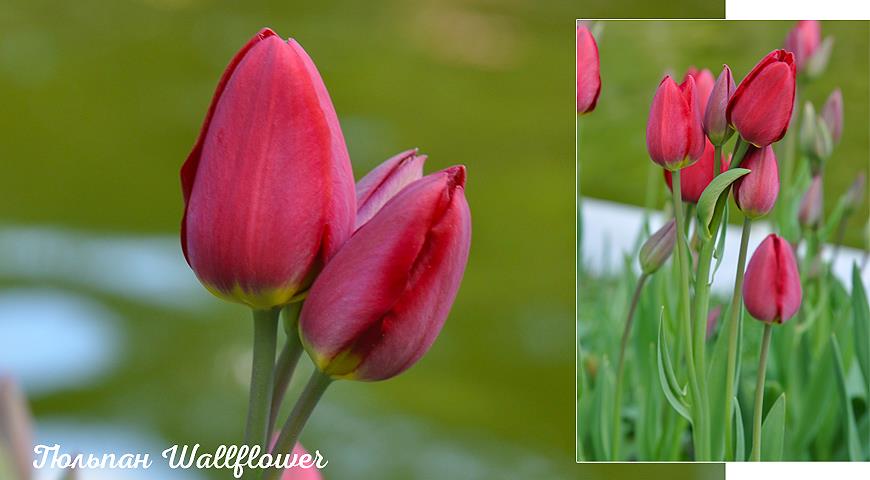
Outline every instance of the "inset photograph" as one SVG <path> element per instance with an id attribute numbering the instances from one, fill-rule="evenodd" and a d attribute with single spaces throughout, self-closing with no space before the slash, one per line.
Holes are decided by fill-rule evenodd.
<path id="1" fill-rule="evenodd" d="M 870 313 L 866 293 L 870 283 L 867 179 L 870 142 L 868 21 L 609 21 L 581 20 L 576 24 L 577 98 L 577 461 L 865 461 L 870 459 Z"/>

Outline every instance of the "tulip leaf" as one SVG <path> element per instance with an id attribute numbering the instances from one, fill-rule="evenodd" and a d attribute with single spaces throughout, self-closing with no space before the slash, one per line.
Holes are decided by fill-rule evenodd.
<path id="1" fill-rule="evenodd" d="M 657 356 L 657 360 L 659 379 L 664 395 L 674 410 L 691 423 L 692 419 L 687 407 L 676 395 L 685 396 L 685 389 L 680 389 L 674 373 L 666 341 L 662 317 L 660 314 Z"/>
<path id="2" fill-rule="evenodd" d="M 781 461 L 782 457 L 784 440 L 785 427 L 786 395 L 782 393 L 768 412 L 762 425 L 761 457 L 762 461 Z"/>
<path id="3" fill-rule="evenodd" d="M 819 354 L 813 358 L 818 360 L 811 361 L 808 367 L 809 380 L 802 392 L 800 400 L 801 405 L 809 406 L 818 414 L 796 416 L 797 422 L 796 429 L 789 434 L 795 438 L 794 442 L 798 449 L 803 448 L 813 439 L 824 422 L 825 416 L 817 413 L 826 411 L 829 404 L 832 400 L 831 392 L 834 387 L 832 384 L 833 378 L 831 371 L 833 367 L 831 354 L 829 352 L 831 343 L 826 343 Z"/>
<path id="4" fill-rule="evenodd" d="M 733 460 L 736 461 L 744 461 L 745 457 L 745 438 L 742 413 L 740 407 L 737 397 L 735 396 L 733 400 L 734 416 L 733 414 L 735 437 L 735 452 Z"/>
<path id="5" fill-rule="evenodd" d="M 853 337 L 855 340 L 855 349 L 859 367 L 863 375 L 866 398 L 870 403 L 870 345 L 867 340 L 870 339 L 870 308 L 866 292 L 864 288 L 860 270 L 857 264 L 853 264 L 852 279 L 852 292 L 851 296 L 855 333 Z"/>
<path id="6" fill-rule="evenodd" d="M 733 168 L 716 176 L 704 190 L 697 204 L 697 216 L 701 227 L 699 231 L 704 240 L 708 241 L 712 239 L 712 235 L 710 228 L 714 219 L 714 214 L 721 197 L 728 192 L 731 184 L 741 177 L 749 173 L 750 169 L 740 168 Z"/>
<path id="7" fill-rule="evenodd" d="M 598 424 L 599 430 L 599 436 L 601 440 L 601 452 L 604 460 L 612 460 L 611 455 L 611 444 L 612 423 L 603 419 L 612 419 L 614 414 L 613 409 L 614 396 L 613 392 L 614 388 L 614 380 L 611 371 L 608 359 L 605 358 L 600 368 L 598 382 L 598 388 L 601 393 L 600 397 L 599 410 L 598 415 L 600 419 Z"/>
<path id="8" fill-rule="evenodd" d="M 847 378 L 845 370 L 843 365 L 840 347 L 835 335 L 831 335 L 831 353 L 833 357 L 838 388 L 841 404 L 840 408 L 845 422 L 844 428 L 847 436 L 847 446 L 848 456 L 850 461 L 860 461 L 862 456 L 860 443 L 851 400 L 846 386 Z"/>

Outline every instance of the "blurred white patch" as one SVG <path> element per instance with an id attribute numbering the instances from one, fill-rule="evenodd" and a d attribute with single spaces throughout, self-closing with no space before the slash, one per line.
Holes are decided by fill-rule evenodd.
<path id="1" fill-rule="evenodd" d="M 13 289 L 0 292 L 0 372 L 12 375 L 31 394 L 82 386 L 106 374 L 118 364 L 120 341 L 120 325 L 118 317 L 105 307 L 89 299 L 49 289 Z"/>
<path id="2" fill-rule="evenodd" d="M 583 235 L 581 252 L 585 267 L 595 274 L 613 274 L 622 270 L 624 255 L 633 254 L 643 223 L 643 208 L 584 197 L 582 202 Z M 719 294 L 731 295 L 737 266 L 738 248 L 742 231 L 741 227 L 729 225 L 726 234 L 726 246 L 721 265 L 713 280 L 711 290 Z M 847 290 L 851 290 L 852 263 L 862 264 L 863 252 L 854 248 L 842 247 L 836 262 L 832 269 L 836 277 L 841 280 Z M 772 232 L 769 223 L 756 221 L 752 225 L 748 248 L 749 258 L 764 238 Z M 667 219 L 661 212 L 653 211 L 650 215 L 650 227 L 653 232 L 662 226 Z M 824 245 L 822 257 L 828 260 L 832 257 L 833 249 L 830 245 Z M 865 285 L 870 285 L 870 269 L 865 269 L 862 273 L 862 278 Z M 638 275 L 640 270 L 637 260 L 633 257 L 632 264 Z"/>
<path id="3" fill-rule="evenodd" d="M 185 309 L 199 308 L 213 298 L 201 286 L 183 258 L 178 237 L 174 235 L 146 236 L 96 235 L 49 227 L 0 227 L 0 277 L 29 280 L 66 282 L 151 305 Z"/>

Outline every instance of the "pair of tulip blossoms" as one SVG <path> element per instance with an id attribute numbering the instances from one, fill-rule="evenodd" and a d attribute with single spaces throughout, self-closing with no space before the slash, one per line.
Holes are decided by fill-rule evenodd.
<path id="1" fill-rule="evenodd" d="M 772 211 L 780 189 L 778 166 L 772 145 L 784 137 L 795 109 L 796 69 L 813 67 L 812 62 L 825 62 L 830 45 L 820 44 L 819 22 L 801 21 L 788 35 L 785 49 L 775 50 L 761 59 L 737 87 L 727 64 L 715 80 L 709 71 L 690 70 L 680 85 L 667 75 L 658 86 L 649 113 L 646 132 L 647 149 L 652 160 L 663 168 L 665 179 L 672 193 L 674 218 L 644 242 L 639 254 L 642 271 L 623 332 L 617 375 L 615 411 L 611 455 L 618 459 L 621 386 L 626 345 L 636 304 L 643 282 L 665 262 L 676 244 L 676 264 L 680 284 L 678 317 L 681 323 L 691 399 L 691 413 L 682 403 L 668 399 L 693 424 L 693 443 L 696 459 L 710 459 L 708 406 L 710 401 L 705 383 L 705 341 L 709 309 L 709 276 L 717 235 L 730 189 L 736 204 L 745 217 L 728 324 L 728 352 L 723 413 L 726 446 L 731 444 L 734 388 L 741 299 L 750 315 L 764 323 L 754 406 L 751 460 L 761 459 L 762 408 L 767 357 L 773 325 L 785 323 L 797 313 L 803 296 L 793 246 L 775 233 L 763 239 L 746 266 L 747 245 L 752 221 Z M 583 24 L 577 26 L 577 112 L 581 115 L 594 111 L 601 88 L 598 48 L 591 31 Z M 826 113 L 801 136 L 819 144 L 830 144 L 832 135 L 838 136 L 842 125 L 842 97 L 838 90 L 826 106 Z M 693 298 L 689 293 L 691 259 L 685 233 L 683 201 L 695 204 L 701 245 L 698 254 Z M 802 224 L 820 216 L 820 174 L 816 173 L 798 214 Z M 723 157 L 722 148 L 736 131 L 738 135 L 730 160 Z"/>
<path id="2" fill-rule="evenodd" d="M 330 97 L 312 60 L 295 40 L 284 41 L 269 29 L 262 30 L 235 55 L 220 80 L 198 139 L 180 172 L 185 206 L 181 229 L 183 255 L 203 285 L 217 297 L 250 306 L 254 319 L 254 352 L 245 443 L 267 449 L 282 399 L 303 347 L 317 366 L 276 441 L 271 453 L 290 453 L 320 396 L 333 379 L 382 380 L 398 375 L 417 361 L 435 341 L 453 303 L 465 269 L 470 246 L 471 217 L 464 193 L 466 170 L 458 165 L 423 177 L 424 156 L 408 150 L 385 161 L 355 184 L 345 142 Z M 276 362 L 277 327 L 283 309 L 287 343 Z M 276 478 L 281 470 L 269 469 L 263 478 Z"/>

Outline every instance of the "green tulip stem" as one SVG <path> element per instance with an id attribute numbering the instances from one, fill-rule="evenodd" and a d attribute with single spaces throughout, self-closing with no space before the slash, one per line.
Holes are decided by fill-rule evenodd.
<path id="1" fill-rule="evenodd" d="M 276 443 L 271 452 L 273 456 L 280 453 L 286 454 L 292 451 L 305 425 L 323 394 L 332 381 L 331 377 L 315 368 L 306 386 L 283 427 Z M 264 473 L 263 480 L 275 480 L 281 475 L 281 469 L 273 468 Z"/>
<path id="2" fill-rule="evenodd" d="M 272 397 L 267 438 L 271 438 L 275 423 L 288 386 L 292 378 L 303 349 L 298 332 L 298 320 L 302 305 L 302 301 L 285 306 L 284 311 L 284 327 L 287 337 L 285 344 L 276 363 L 274 374 L 274 391 Z"/>
<path id="3" fill-rule="evenodd" d="M 254 339 L 252 369 L 250 387 L 249 405 L 244 440 L 247 445 L 259 445 L 265 449 L 267 445 L 267 437 L 270 401 L 272 397 L 273 381 L 273 376 L 277 339 L 277 331 L 280 309 L 275 308 L 264 310 L 253 310 L 254 328 Z"/>
<path id="4" fill-rule="evenodd" d="M 722 145 L 715 145 L 714 148 L 713 176 L 714 179 L 721 172 L 722 158 Z"/>
<path id="5" fill-rule="evenodd" d="M 728 349 L 725 386 L 725 394 L 721 401 L 723 402 L 726 460 L 733 460 L 731 447 L 732 439 L 732 413 L 733 409 L 732 398 L 735 394 L 735 383 L 738 338 L 740 330 L 742 303 L 742 290 L 747 252 L 751 228 L 751 219 L 747 217 L 744 220 L 735 279 L 731 302 L 729 309 L 728 330 Z"/>
<path id="6" fill-rule="evenodd" d="M 729 168 L 735 168 L 739 167 L 748 151 L 750 144 L 746 141 L 740 136 L 738 136 L 734 148 Z"/>
<path id="7" fill-rule="evenodd" d="M 695 448 L 696 460 L 707 458 L 703 440 L 706 436 L 706 422 L 701 403 L 702 396 L 700 390 L 693 355 L 691 327 L 691 312 L 689 292 L 689 256 L 682 221 L 684 223 L 681 193 L 681 178 L 679 169 L 672 172 L 672 196 L 674 207 L 676 234 L 677 259 L 680 276 L 679 293 L 680 315 L 685 345 L 685 355 L 690 387 L 692 392 L 693 440 Z"/>
<path id="8" fill-rule="evenodd" d="M 772 329 L 772 323 L 766 323 L 764 327 L 757 378 L 753 422 L 753 445 L 751 455 L 751 461 L 761 461 L 761 438 L 763 402 L 765 381 L 766 365 L 771 335 Z"/>
<path id="9" fill-rule="evenodd" d="M 622 390 L 622 383 L 624 375 L 624 361 L 625 353 L 633 322 L 633 317 L 644 285 L 650 274 L 644 272 L 639 278 L 632 297 L 625 324 L 621 340 L 615 389 L 615 396 L 613 426 L 612 443 L 611 456 L 612 460 L 619 460 L 619 450 L 621 439 L 621 412 Z"/>

